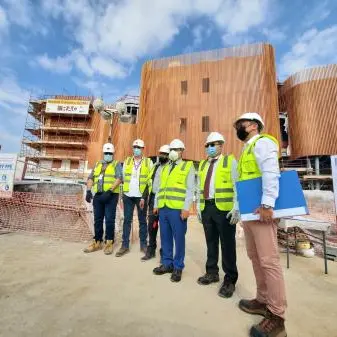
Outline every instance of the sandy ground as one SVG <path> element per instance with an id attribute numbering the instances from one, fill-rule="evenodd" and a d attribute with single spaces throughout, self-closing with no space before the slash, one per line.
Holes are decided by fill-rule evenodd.
<path id="1" fill-rule="evenodd" d="M 84 245 L 52 240 L 46 238 L 20 234 L 12 234 L 0 235 L 0 336 L 12 337 L 81 336 L 119 337 L 124 336 L 169 337 L 193 336 L 234 337 L 248 336 L 249 327 L 261 319 L 241 312 L 237 307 L 238 299 L 255 296 L 255 285 L 251 265 L 246 255 L 243 240 L 238 240 L 238 263 L 240 275 L 236 293 L 231 299 L 224 299 L 217 296 L 217 289 L 219 284 L 203 287 L 196 283 L 196 278 L 203 273 L 205 253 L 205 246 L 202 228 L 194 221 L 190 222 L 187 239 L 186 266 L 181 284 L 170 283 L 169 276 L 154 276 L 151 271 L 158 263 L 157 259 L 144 263 L 140 262 L 141 256 L 137 242 L 133 244 L 131 253 L 121 258 L 106 256 L 101 251 L 88 255 L 81 252 Z M 318 258 L 310 259 L 295 256 L 291 256 L 291 268 L 285 271 L 288 298 L 287 327 L 289 337 L 337 337 L 337 263 L 329 262 L 329 276 L 323 275 L 323 260 Z M 282 263 L 285 267 L 286 260 L 283 254 Z"/>

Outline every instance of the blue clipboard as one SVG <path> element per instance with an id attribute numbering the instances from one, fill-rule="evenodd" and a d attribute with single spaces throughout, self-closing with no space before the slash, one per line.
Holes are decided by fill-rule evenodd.
<path id="1" fill-rule="evenodd" d="M 296 171 L 288 171 L 286 172 L 282 172 L 280 176 L 279 187 L 279 196 L 275 202 L 274 213 L 274 218 L 278 218 L 305 215 L 309 214 L 307 205 L 299 179 L 298 175 Z M 238 198 L 239 208 L 241 215 L 241 220 L 246 221 L 259 220 L 259 215 L 253 212 L 261 205 L 262 195 L 262 178 L 256 178 L 254 179 L 246 180 L 237 182 L 236 185 Z"/>

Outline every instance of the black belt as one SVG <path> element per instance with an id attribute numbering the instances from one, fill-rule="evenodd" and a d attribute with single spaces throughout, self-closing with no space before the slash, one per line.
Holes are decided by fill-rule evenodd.
<path id="1" fill-rule="evenodd" d="M 215 204 L 215 199 L 206 199 L 205 202 L 205 204 Z"/>

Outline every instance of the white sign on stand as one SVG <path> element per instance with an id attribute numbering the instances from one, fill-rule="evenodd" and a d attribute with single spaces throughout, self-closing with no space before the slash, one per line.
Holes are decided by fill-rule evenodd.
<path id="1" fill-rule="evenodd" d="M 332 172 L 333 186 L 334 194 L 335 204 L 335 208 L 337 212 L 337 155 L 333 155 L 335 156 L 331 156 L 331 168 Z"/>
<path id="2" fill-rule="evenodd" d="M 13 193 L 14 179 L 16 167 L 17 159 L 17 154 L 1 153 L 0 154 L 0 198 L 11 198 Z"/>

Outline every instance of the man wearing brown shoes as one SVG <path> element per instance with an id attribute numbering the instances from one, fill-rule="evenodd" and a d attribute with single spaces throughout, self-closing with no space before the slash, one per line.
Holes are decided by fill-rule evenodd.
<path id="1" fill-rule="evenodd" d="M 277 238 L 277 222 L 273 217 L 273 208 L 279 193 L 279 182 L 278 143 L 276 139 L 268 134 L 259 134 L 265 125 L 259 113 L 245 113 L 237 119 L 234 125 L 238 138 L 245 143 L 238 165 L 239 181 L 257 178 L 262 178 L 262 195 L 261 206 L 255 211 L 261 218 L 257 221 L 244 221 L 244 228 L 247 252 L 253 266 L 257 287 L 257 294 L 254 300 L 241 300 L 238 307 L 247 313 L 265 316 L 259 324 L 253 326 L 250 331 L 250 337 L 287 337 L 284 323 L 286 304 L 285 287 L 282 270 L 280 263 Z"/>

